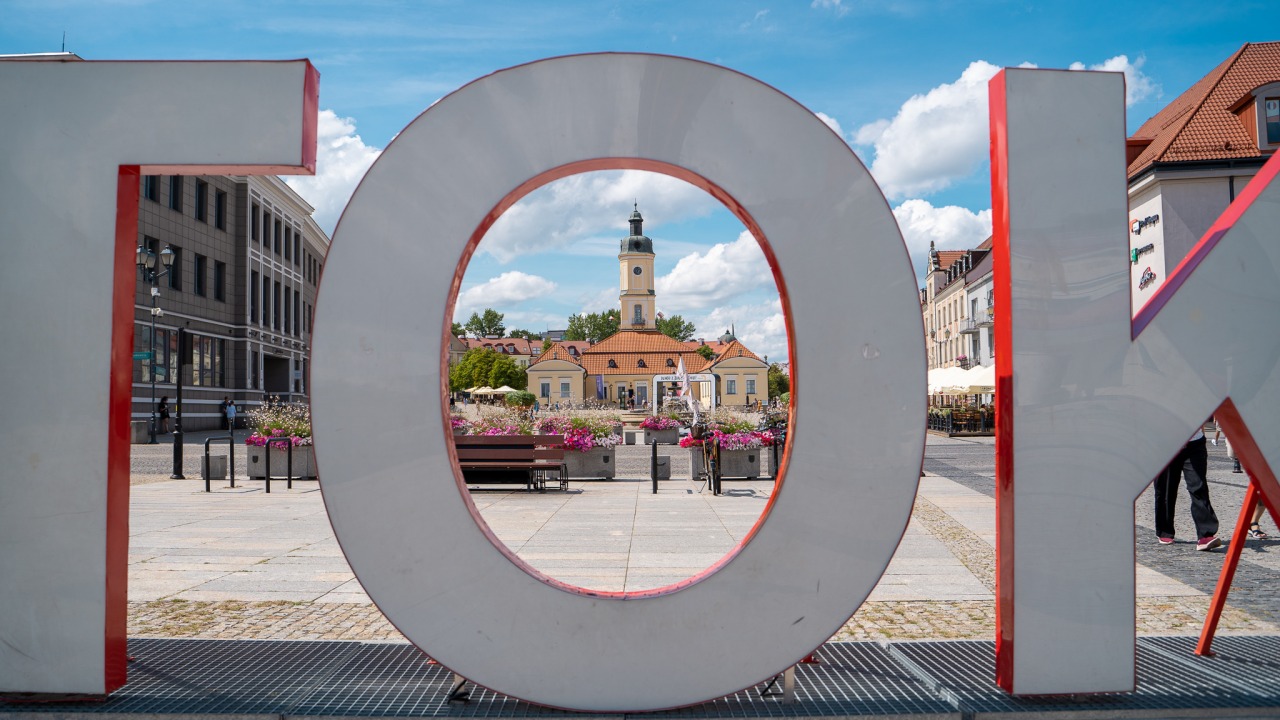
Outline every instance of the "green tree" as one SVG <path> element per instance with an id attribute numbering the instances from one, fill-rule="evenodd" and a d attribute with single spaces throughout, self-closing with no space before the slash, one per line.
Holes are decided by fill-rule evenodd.
<path id="1" fill-rule="evenodd" d="M 615 307 L 598 313 L 583 314 L 570 316 L 564 338 L 566 340 L 589 340 L 596 343 L 617 332 L 620 327 L 620 311 Z"/>
<path id="2" fill-rule="evenodd" d="M 451 389 L 462 390 L 473 387 L 488 385 L 492 367 L 501 356 L 491 348 L 473 348 L 466 353 L 458 364 L 450 374 Z"/>
<path id="3" fill-rule="evenodd" d="M 504 385 L 523 391 L 527 385 L 527 376 L 524 370 L 509 357 L 504 355 L 498 355 L 491 365 L 486 383 L 495 389 Z"/>
<path id="4" fill-rule="evenodd" d="M 531 393 L 523 391 L 508 393 L 505 398 L 505 403 L 509 406 L 523 408 L 533 407 L 537 400 L 536 396 Z"/>
<path id="5" fill-rule="evenodd" d="M 451 332 L 455 337 L 461 337 L 465 336 L 466 332 L 465 328 L 462 324 L 457 322 L 453 322 Z"/>
<path id="6" fill-rule="evenodd" d="M 695 325 L 691 322 L 686 321 L 679 315 L 673 315 L 669 317 L 661 317 L 657 318 L 656 323 L 657 329 L 664 334 L 672 338 L 682 342 L 692 339 L 696 333 Z"/>
<path id="7" fill-rule="evenodd" d="M 505 329 L 503 322 L 504 316 L 491 308 L 487 308 L 481 313 L 473 313 L 464 326 L 466 330 L 476 338 L 482 338 L 490 335 L 499 337 L 503 336 Z"/>
<path id="8" fill-rule="evenodd" d="M 707 360 L 713 360 L 715 357 L 715 353 L 710 346 L 704 344 L 695 349 L 697 353 Z"/>
<path id="9" fill-rule="evenodd" d="M 789 376 L 778 363 L 774 363 L 769 366 L 767 373 L 768 391 L 768 398 L 773 398 L 789 392 Z"/>
<path id="10" fill-rule="evenodd" d="M 541 351 L 543 354 L 550 350 L 553 344 L 554 344 L 552 340 L 548 339 L 544 339 L 542 344 Z"/>
<path id="11" fill-rule="evenodd" d="M 529 340 L 536 340 L 541 337 L 537 334 L 528 330 L 518 329 L 514 329 L 507 332 L 507 337 L 514 338 L 521 338 Z"/>

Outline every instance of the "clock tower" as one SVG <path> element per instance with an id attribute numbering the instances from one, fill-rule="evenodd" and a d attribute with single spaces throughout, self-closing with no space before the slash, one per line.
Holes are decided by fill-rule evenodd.
<path id="1" fill-rule="evenodd" d="M 624 330 L 655 330 L 654 256 L 651 239 L 642 234 L 643 219 L 636 206 L 629 219 L 631 235 L 621 240 L 619 257 L 620 269 L 620 327 Z"/>

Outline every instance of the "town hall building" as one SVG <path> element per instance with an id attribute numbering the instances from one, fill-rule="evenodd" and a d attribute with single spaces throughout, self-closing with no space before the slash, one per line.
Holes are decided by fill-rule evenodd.
<path id="1" fill-rule="evenodd" d="M 733 337 L 722 338 L 717 354 L 710 361 L 697 352 L 696 346 L 666 336 L 657 329 L 653 241 L 643 234 L 643 218 L 636 207 L 629 219 L 631 234 L 621 240 L 619 255 L 619 294 L 621 330 L 597 343 L 584 346 L 579 342 L 555 342 L 530 363 L 527 371 L 529 391 L 538 396 L 542 405 L 575 404 L 596 400 L 616 406 L 625 400 L 639 408 L 650 407 L 655 393 L 670 394 L 674 389 L 674 382 L 654 378 L 676 375 L 681 364 L 691 377 L 693 392 L 704 408 L 712 406 L 745 407 L 767 399 L 767 363 Z"/>

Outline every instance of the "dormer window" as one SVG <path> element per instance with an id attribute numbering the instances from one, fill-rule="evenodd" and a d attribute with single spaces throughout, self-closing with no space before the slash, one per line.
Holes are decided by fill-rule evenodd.
<path id="1" fill-rule="evenodd" d="M 647 366 L 644 359 L 639 359 L 637 363 L 637 367 L 642 368 L 646 368 Z"/>
<path id="2" fill-rule="evenodd" d="M 569 346 L 568 351 L 571 356 L 577 356 L 578 354 L 577 348 L 573 346 Z"/>
<path id="3" fill-rule="evenodd" d="M 618 367 L 616 361 L 613 359 L 609 359 L 607 363 L 607 367 L 610 368 L 616 368 Z"/>
<path id="4" fill-rule="evenodd" d="M 1277 93 L 1277 97 L 1267 97 L 1263 99 L 1263 122 L 1265 130 L 1266 142 L 1269 144 L 1280 144 L 1280 93 Z"/>
<path id="5" fill-rule="evenodd" d="M 1231 109 L 1239 118 L 1251 138 L 1255 140 L 1259 150 L 1266 151 L 1280 149 L 1280 82 L 1273 82 L 1254 89 Z"/>
<path id="6" fill-rule="evenodd" d="M 676 364 L 674 360 L 670 358 L 669 357 L 666 361 L 666 366 L 669 367 L 676 367 Z"/>

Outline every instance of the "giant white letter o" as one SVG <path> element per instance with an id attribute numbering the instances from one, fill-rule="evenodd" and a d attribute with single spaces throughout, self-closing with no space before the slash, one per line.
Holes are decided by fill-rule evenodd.
<path id="1" fill-rule="evenodd" d="M 785 669 L 830 637 L 867 597 L 889 561 L 910 516 L 923 449 L 925 362 L 915 277 L 890 208 L 866 171 L 847 146 L 807 109 L 750 77 L 700 62 L 663 56 L 608 54 L 559 58 L 505 70 L 475 81 L 430 107 L 394 140 L 361 182 L 335 232 L 315 321 L 313 411 L 325 501 L 338 539 L 358 579 L 388 618 L 413 642 L 455 672 L 495 690 L 540 704 L 587 711 L 640 711 L 688 705 L 737 691 Z M 536 185 L 576 170 L 611 167 L 657 168 L 690 180 L 724 200 L 764 243 L 782 292 L 795 373 L 793 421 L 784 474 L 772 506 L 750 541 L 715 571 L 679 588 L 627 598 L 566 590 L 524 570 L 488 537 L 459 488 L 442 391 L 447 385 L 443 347 L 458 281 L 481 233 L 502 210 Z"/>

